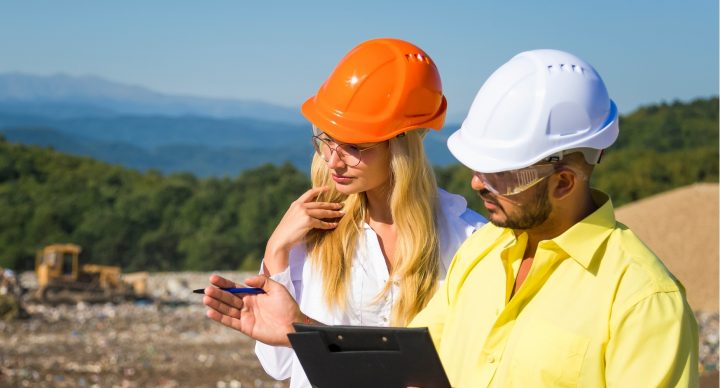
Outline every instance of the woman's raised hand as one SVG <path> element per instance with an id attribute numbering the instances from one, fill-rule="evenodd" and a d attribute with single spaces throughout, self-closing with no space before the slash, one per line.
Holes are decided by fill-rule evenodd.
<path id="1" fill-rule="evenodd" d="M 243 286 L 217 275 L 211 275 L 210 282 L 216 287 L 206 287 L 203 302 L 208 308 L 206 315 L 211 319 L 243 333 L 252 338 L 270 345 L 281 346 L 290 346 L 287 334 L 295 331 L 291 323 L 304 321 L 304 317 L 295 301 L 284 286 L 271 280 L 265 276 L 255 276 L 246 280 L 245 284 L 248 286 L 262 288 L 265 292 L 264 294 L 251 295 L 247 294 L 237 295 L 216 288 L 243 287 Z"/>
<path id="2" fill-rule="evenodd" d="M 317 195 L 329 189 L 325 187 L 317 187 L 307 191 L 292 203 L 275 229 L 266 246 L 264 259 L 265 273 L 268 275 L 283 271 L 287 268 L 290 249 L 295 245 L 302 241 L 306 234 L 312 229 L 334 229 L 338 224 L 335 220 L 346 214 L 341 210 L 344 204 L 331 202 L 316 202 Z"/>

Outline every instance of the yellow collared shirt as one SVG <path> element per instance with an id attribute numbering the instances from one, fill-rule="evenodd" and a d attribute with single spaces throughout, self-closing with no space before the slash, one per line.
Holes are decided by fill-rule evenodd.
<path id="1" fill-rule="evenodd" d="M 555 239 L 540 242 L 528 276 L 516 294 L 510 299 L 512 288 L 527 242 L 527 234 L 515 235 L 512 230 L 487 224 L 470 237 L 457 252 L 444 283 L 425 309 L 412 321 L 411 326 L 429 328 L 450 381 L 454 387 L 618 386 L 623 387 L 698 386 L 698 329 L 692 310 L 686 301 L 683 288 L 653 253 L 625 226 L 616 222 L 611 201 L 604 193 L 593 192 L 599 209 Z"/>

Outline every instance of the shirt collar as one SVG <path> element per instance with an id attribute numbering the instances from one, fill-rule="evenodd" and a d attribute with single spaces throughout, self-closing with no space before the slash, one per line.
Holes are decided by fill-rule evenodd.
<path id="1" fill-rule="evenodd" d="M 572 258 L 587 269 L 598 251 L 598 247 L 606 240 L 614 228 L 616 224 L 612 202 L 608 195 L 596 190 L 592 190 L 592 196 L 594 202 L 599 208 L 579 222 L 574 225 L 563 233 L 551 240 L 556 244 Z"/>
<path id="2" fill-rule="evenodd" d="M 467 209 L 467 200 L 463 196 L 456 194 L 450 193 L 442 189 L 438 188 L 438 202 L 443 214 L 454 217 L 460 217 Z"/>

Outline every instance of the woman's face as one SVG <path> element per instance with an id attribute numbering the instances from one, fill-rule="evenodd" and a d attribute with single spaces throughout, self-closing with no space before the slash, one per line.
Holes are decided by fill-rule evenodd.
<path id="1" fill-rule="evenodd" d="M 337 190 L 344 194 L 352 194 L 380 189 L 384 189 L 390 181 L 390 159 L 389 142 L 352 144 L 337 143 L 328 135 L 322 133 L 318 136 L 320 141 L 316 141 L 316 149 L 320 155 L 325 160 Z"/>

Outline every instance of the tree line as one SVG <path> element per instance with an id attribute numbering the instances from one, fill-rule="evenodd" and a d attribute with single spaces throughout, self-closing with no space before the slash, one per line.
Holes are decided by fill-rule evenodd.
<path id="1" fill-rule="evenodd" d="M 0 266 L 23 270 L 32 269 L 36 250 L 49 243 L 72 242 L 83 246 L 82 261 L 123 266 L 124 271 L 229 270 L 256 270 L 263 255 L 265 242 L 290 203 L 309 187 L 308 173 L 299 171 L 289 163 L 278 165 L 269 164 L 245 171 L 234 178 L 199 178 L 189 173 L 163 174 L 157 171 L 140 172 L 86 158 L 66 155 L 47 148 L 14 144 L 0 137 Z M 718 182 L 718 98 L 709 98 L 685 103 L 677 102 L 644 107 L 620 119 L 620 138 L 608 151 L 594 173 L 592 185 L 610 194 L 617 206 L 677 187 L 697 182 Z M 483 212 L 482 202 L 470 188 L 471 171 L 459 164 L 435 169 L 439 186 L 466 197 L 471 208 Z"/>

